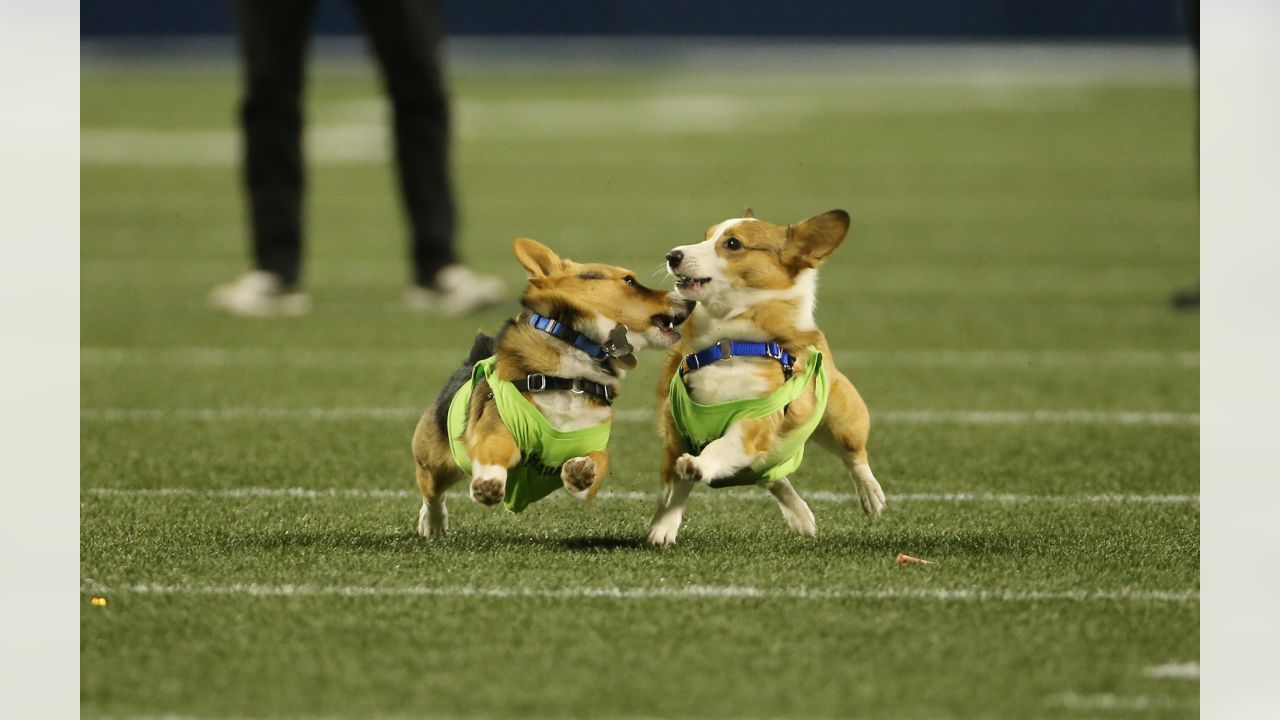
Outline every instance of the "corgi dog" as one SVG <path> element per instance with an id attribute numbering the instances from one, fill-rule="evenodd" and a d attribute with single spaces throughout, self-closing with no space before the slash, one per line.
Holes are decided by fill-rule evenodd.
<path id="1" fill-rule="evenodd" d="M 469 356 L 417 423 L 412 442 L 417 484 L 422 497 L 418 528 L 422 537 L 442 537 L 447 531 L 446 489 L 469 474 L 471 499 L 487 506 L 504 502 L 514 513 L 561 487 L 580 499 L 592 499 L 608 469 L 607 445 L 614 398 L 627 371 L 635 366 L 634 351 L 648 347 L 670 348 L 681 338 L 676 328 L 686 319 L 693 305 L 674 293 L 645 288 L 628 269 L 602 264 L 582 264 L 564 259 L 539 242 L 521 237 L 514 241 L 515 256 L 530 276 L 522 297 L 523 313 L 507 322 L 495 338 L 478 333 Z"/>
<path id="2" fill-rule="evenodd" d="M 757 220 L 749 208 L 742 217 L 725 220 L 707 230 L 704 242 L 676 247 L 666 255 L 668 272 L 676 281 L 676 293 L 697 303 L 684 327 L 681 342 L 670 352 L 658 391 L 663 399 L 659 420 L 666 444 L 661 469 L 663 487 L 648 537 L 649 545 L 668 546 L 676 541 L 686 501 L 695 482 L 717 487 L 762 483 L 774 497 L 789 528 L 804 537 L 816 536 L 815 516 L 787 479 L 803 458 L 804 443 L 810 436 L 838 455 L 855 483 L 864 511 L 875 518 L 885 507 L 885 496 L 870 467 L 866 447 L 870 425 L 868 409 L 851 381 L 836 368 L 827 340 L 815 324 L 814 313 L 818 266 L 844 241 L 850 222 L 848 213 L 836 209 L 787 226 Z"/>

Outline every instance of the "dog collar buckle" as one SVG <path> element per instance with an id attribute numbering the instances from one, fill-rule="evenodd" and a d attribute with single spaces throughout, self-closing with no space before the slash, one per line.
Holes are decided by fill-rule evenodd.
<path id="1" fill-rule="evenodd" d="M 547 388 L 547 378 L 544 374 L 538 373 L 527 375 L 528 390 L 531 392 L 536 392 L 545 391 Z M 535 378 L 539 383 L 535 388 Z"/>
<path id="2" fill-rule="evenodd" d="M 570 389 L 574 394 L 584 394 L 583 382 L 581 378 L 574 377 Z"/>
<path id="3" fill-rule="evenodd" d="M 786 378 L 790 379 L 795 360 L 778 342 L 738 341 L 723 339 L 697 352 L 687 354 L 679 368 L 681 377 L 716 362 L 736 357 L 762 357 L 772 359 L 780 364 Z"/>

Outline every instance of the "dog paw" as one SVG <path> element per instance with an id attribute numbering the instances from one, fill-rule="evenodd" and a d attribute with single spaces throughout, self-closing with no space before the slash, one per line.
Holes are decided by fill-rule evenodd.
<path id="1" fill-rule="evenodd" d="M 698 458 L 690 454 L 685 453 L 676 461 L 675 468 L 676 474 L 681 480 L 695 482 L 699 482 L 703 480 L 704 475 L 698 464 Z"/>
<path id="2" fill-rule="evenodd" d="M 561 477 L 567 491 L 577 497 L 585 499 L 587 493 L 597 482 L 597 462 L 589 457 L 577 457 L 569 460 L 562 466 Z"/>
<path id="3" fill-rule="evenodd" d="M 418 526 L 418 533 L 425 538 L 434 538 L 443 537 L 447 534 L 448 522 L 447 511 L 443 502 L 434 505 L 424 502 L 420 510 Z"/>
<path id="4" fill-rule="evenodd" d="M 815 516 L 806 504 L 802 504 L 799 508 L 794 509 L 786 506 L 780 506 L 784 520 L 790 529 L 799 536 L 807 538 L 815 538 L 817 533 Z"/>
<path id="5" fill-rule="evenodd" d="M 855 471 L 856 486 L 861 504 L 864 511 L 871 518 L 879 517 L 886 506 L 886 500 L 885 495 L 880 485 L 866 466 L 859 466 Z"/>
<path id="6" fill-rule="evenodd" d="M 497 505 L 503 501 L 505 494 L 505 479 L 493 478 L 473 478 L 470 485 L 470 493 L 472 500 L 483 505 L 490 506 Z"/>
<path id="7" fill-rule="evenodd" d="M 677 515 L 676 517 L 666 517 L 655 519 L 650 529 L 647 539 L 647 544 L 653 547 L 667 547 L 675 544 L 682 519 Z"/>

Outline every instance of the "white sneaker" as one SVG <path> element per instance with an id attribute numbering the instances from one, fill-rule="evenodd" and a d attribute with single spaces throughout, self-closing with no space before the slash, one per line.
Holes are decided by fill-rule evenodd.
<path id="1" fill-rule="evenodd" d="M 496 304 L 504 297 L 505 284 L 498 277 L 477 275 L 467 267 L 460 265 L 449 265 L 438 272 L 435 287 L 412 286 L 405 292 L 405 302 L 411 310 L 422 312 L 436 312 L 448 315 L 465 315 Z"/>
<path id="2" fill-rule="evenodd" d="M 309 298 L 302 292 L 287 289 L 278 275 L 265 271 L 255 270 L 246 273 L 233 282 L 215 287 L 209 295 L 210 304 L 214 307 L 234 314 L 252 316 L 294 316 L 307 313 L 310 308 Z"/>

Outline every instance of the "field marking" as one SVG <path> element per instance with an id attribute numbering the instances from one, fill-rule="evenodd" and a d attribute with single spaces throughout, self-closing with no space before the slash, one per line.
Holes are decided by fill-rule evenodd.
<path id="1" fill-rule="evenodd" d="M 1037 410 L 1033 411 L 947 410 L 888 410 L 871 412 L 873 422 L 912 424 L 1012 425 L 1068 424 L 1168 426 L 1199 426 L 1199 413 L 1158 411 Z M 218 408 L 81 408 L 80 419 L 87 422 L 293 420 L 326 421 L 369 420 L 413 420 L 421 416 L 423 408 L 397 407 L 274 408 L 266 407 L 227 407 Z M 651 410 L 620 410 L 615 413 L 614 423 L 652 422 L 654 416 Z"/>
<path id="2" fill-rule="evenodd" d="M 1092 711 L 1117 711 L 1128 712 L 1155 709 L 1192 709 L 1198 707 L 1198 700 L 1180 700 L 1166 697 L 1146 695 L 1119 695 L 1112 693 L 1081 693 L 1074 691 L 1067 691 L 1050 696 L 1045 703 L 1073 710 Z"/>
<path id="3" fill-rule="evenodd" d="M 405 420 L 420 417 L 424 409 L 399 407 L 279 408 L 256 407 L 228 407 L 224 408 L 83 408 L 80 413 L 81 420 L 106 422 L 129 421 L 226 421 L 249 420 L 301 420 L 334 421 L 361 419 L 386 419 Z"/>
<path id="4" fill-rule="evenodd" d="M 81 365 L 108 366 L 156 363 L 203 367 L 280 364 L 313 367 L 346 367 L 354 365 L 418 366 L 457 363 L 467 354 L 467 348 L 439 348 L 410 350 L 391 348 L 383 350 L 328 348 L 281 349 L 261 347 L 222 348 L 193 346 L 147 349 L 119 347 L 82 347 L 80 353 Z M 1092 351 L 952 350 L 907 351 L 837 350 L 832 353 L 850 368 L 884 367 L 941 368 L 1102 367 L 1158 368 L 1163 367 L 1195 368 L 1200 366 L 1200 353 L 1195 351 L 1153 351 L 1131 350 Z"/>
<path id="5" fill-rule="evenodd" d="M 339 498 L 369 499 L 380 498 L 403 499 L 418 498 L 419 494 L 412 490 L 344 488 L 282 488 L 260 487 L 230 488 L 185 488 L 181 487 L 133 488 L 88 487 L 80 489 L 82 494 L 93 496 L 148 497 L 267 498 L 285 498 L 308 499 Z M 1102 494 L 1046 495 L 976 492 L 953 493 L 907 493 L 886 495 L 889 502 L 1030 504 L 1035 503 L 1066 504 L 1153 504 L 1158 505 L 1199 504 L 1199 495 L 1179 494 Z M 657 496 L 655 492 L 635 491 L 602 491 L 596 499 L 615 501 L 654 501 Z M 803 492 L 806 501 L 851 503 L 858 502 L 858 494 L 827 491 Z M 753 501 L 766 499 L 768 495 L 746 492 L 699 493 L 698 499 Z M 556 494 L 551 498 L 568 499 L 564 495 Z"/>
<path id="6" fill-rule="evenodd" d="M 337 596 L 346 597 L 386 597 L 407 596 L 475 598 L 630 599 L 700 598 L 705 599 L 786 599 L 803 600 L 852 599 L 871 600 L 912 599 L 948 602 L 1025 602 L 1048 601 L 1105 602 L 1161 602 L 1175 604 L 1199 603 L 1199 590 L 990 590 L 975 588 L 910 588 L 869 590 L 805 588 L 764 588 L 749 586 L 711 586 L 701 585 L 633 587 L 601 586 L 575 586 L 544 588 L 513 586 L 345 586 L 238 583 L 223 585 L 157 584 L 139 583 L 111 587 L 88 581 L 80 587 L 83 594 L 107 595 L 113 593 L 160 595 L 235 595 L 257 597 Z"/>
<path id="7" fill-rule="evenodd" d="M 905 93 L 898 89 L 867 90 L 852 96 L 828 93 L 825 99 L 808 94 L 762 90 L 757 86 L 753 95 L 693 90 L 677 93 L 606 97 L 487 99 L 460 97 L 451 101 L 454 133 L 459 139 L 620 138 L 708 135 L 795 127 L 827 113 L 842 115 L 930 115 L 993 111 L 1007 112 L 1086 111 L 1094 98 L 1087 92 L 1059 89 L 1048 95 L 1034 87 L 1003 83 L 996 85 L 953 87 L 944 92 Z M 80 128 L 80 165 L 194 166 L 231 167 L 240 163 L 240 132 L 230 127 L 177 130 L 126 126 Z M 319 104 L 314 110 L 315 119 L 304 138 L 307 156 L 315 164 L 380 164 L 389 161 L 389 126 L 385 99 L 378 95 Z"/>
<path id="8" fill-rule="evenodd" d="M 1146 677 L 1162 679 L 1175 679 L 1198 680 L 1200 676 L 1200 665 L 1198 661 L 1190 661 L 1179 663 L 1169 663 L 1146 668 L 1143 673 Z"/>
<path id="9" fill-rule="evenodd" d="M 920 410 L 916 411 L 896 411 L 872 412 L 872 419 L 897 423 L 946 424 L 1009 424 L 1014 425 L 1039 424 L 1158 425 L 1177 425 L 1198 426 L 1200 421 L 1199 414 L 1161 411 L 1093 411 L 1089 410 L 985 411 L 956 411 Z"/>

